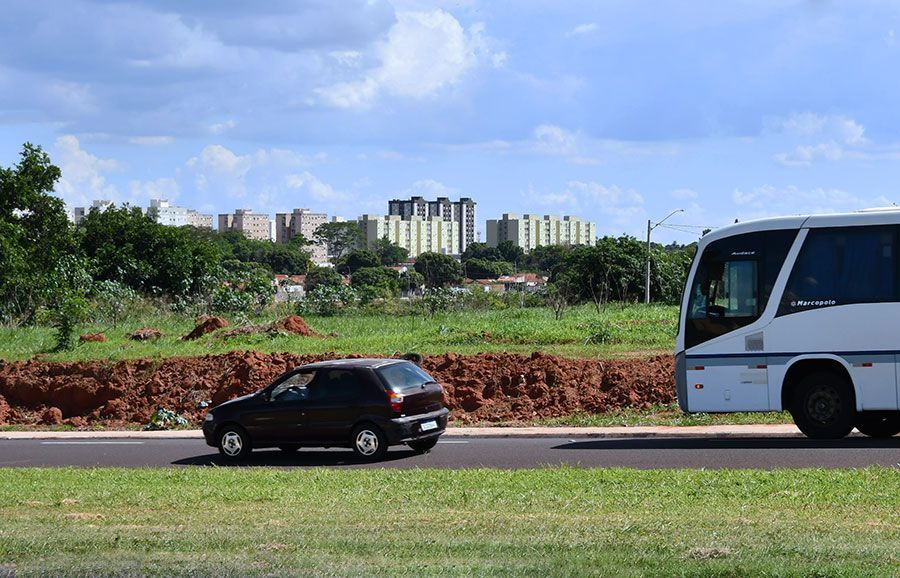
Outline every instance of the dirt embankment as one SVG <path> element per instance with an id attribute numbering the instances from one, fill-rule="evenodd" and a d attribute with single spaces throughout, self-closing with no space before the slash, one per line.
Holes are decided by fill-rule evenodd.
<path id="1" fill-rule="evenodd" d="M 335 357 L 327 355 L 266 354 L 252 351 L 193 357 L 182 357 L 163 360 L 130 360 L 113 363 L 98 361 L 64 363 L 35 360 L 20 362 L 0 362 L 0 424 L 68 423 L 74 426 L 144 424 L 157 407 L 169 408 L 199 423 L 206 411 L 198 408 L 200 400 L 212 400 L 213 405 L 264 387 L 283 372 L 303 364 Z M 445 400 L 455 420 L 465 423 L 558 417 L 578 412 L 599 413 L 627 407 L 638 408 L 675 401 L 674 363 L 671 356 L 616 360 L 571 359 L 537 353 L 530 356 L 501 353 L 466 355 L 449 354 L 426 357 L 422 365 L 445 387 Z"/>

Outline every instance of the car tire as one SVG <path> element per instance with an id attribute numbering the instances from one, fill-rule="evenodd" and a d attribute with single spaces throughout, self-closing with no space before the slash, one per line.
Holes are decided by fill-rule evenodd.
<path id="1" fill-rule="evenodd" d="M 381 429 L 374 425 L 366 423 L 358 426 L 353 430 L 351 441 L 351 447 L 358 458 L 368 461 L 376 461 L 384 458 L 388 449 L 388 444 L 387 439 Z"/>
<path id="2" fill-rule="evenodd" d="M 218 431 L 217 438 L 219 451 L 226 459 L 233 460 L 239 460 L 247 458 L 252 450 L 251 441 L 246 431 L 241 427 L 237 425 L 225 425 Z"/>
<path id="3" fill-rule="evenodd" d="M 900 433 L 900 412 L 864 412 L 857 414 L 856 427 L 860 432 L 867 436 L 875 438 L 889 438 Z"/>
<path id="4" fill-rule="evenodd" d="M 279 445 L 279 450 L 284 453 L 289 454 L 297 452 L 301 447 L 300 445 Z"/>
<path id="5" fill-rule="evenodd" d="M 832 372 L 816 372 L 803 377 L 795 390 L 789 410 L 798 428 L 810 439 L 841 439 L 851 432 L 857 419 L 851 385 L 844 379 Z"/>
<path id="6" fill-rule="evenodd" d="M 410 441 L 406 443 L 412 450 L 418 453 L 423 454 L 429 452 L 433 448 L 434 448 L 438 440 L 437 437 L 427 439 Z"/>

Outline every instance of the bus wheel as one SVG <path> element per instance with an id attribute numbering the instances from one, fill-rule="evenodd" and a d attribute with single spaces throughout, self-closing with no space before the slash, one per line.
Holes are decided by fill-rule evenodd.
<path id="1" fill-rule="evenodd" d="M 864 412 L 857 414 L 856 427 L 859 431 L 867 436 L 877 438 L 888 438 L 900 433 L 900 412 Z"/>
<path id="2" fill-rule="evenodd" d="M 844 379 L 830 372 L 816 372 L 808 375 L 801 379 L 794 393 L 792 403 L 789 410 L 798 428 L 808 437 L 814 439 L 837 439 L 845 437 L 854 427 L 857 417 L 850 386 Z"/>

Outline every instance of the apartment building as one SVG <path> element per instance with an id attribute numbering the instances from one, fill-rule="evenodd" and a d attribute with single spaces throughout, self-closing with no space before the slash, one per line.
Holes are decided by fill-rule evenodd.
<path id="1" fill-rule="evenodd" d="M 83 219 L 92 209 L 96 209 L 99 211 L 105 211 L 113 207 L 114 203 L 109 200 L 93 200 L 91 207 L 74 207 L 72 213 L 72 220 L 75 225 L 79 225 Z"/>
<path id="2" fill-rule="evenodd" d="M 203 214 L 193 209 L 185 207 L 171 205 L 169 201 L 165 199 L 151 199 L 150 204 L 147 210 L 147 215 L 154 219 L 158 223 L 169 226 L 185 226 L 190 225 L 196 227 L 200 227 L 212 229 L 213 223 L 213 216 L 210 214 Z"/>
<path id="3" fill-rule="evenodd" d="M 323 213 L 314 213 L 305 208 L 294 209 L 291 213 L 277 213 L 275 220 L 275 239 L 277 243 L 286 243 L 298 235 L 302 235 L 306 240 L 314 241 L 316 228 L 327 222 L 327 215 Z M 315 243 L 305 248 L 311 252 L 311 258 L 314 263 L 327 263 L 327 249 L 325 245 Z"/>
<path id="4" fill-rule="evenodd" d="M 438 216 L 426 217 L 415 215 L 404 217 L 400 215 L 374 216 L 370 215 L 363 215 L 357 220 L 365 232 L 366 247 L 371 248 L 377 240 L 386 237 L 392 242 L 408 250 L 411 258 L 425 252 L 433 252 L 458 256 L 460 244 L 460 228 L 458 222 L 444 219 Z"/>
<path id="5" fill-rule="evenodd" d="M 453 253 L 462 254 L 468 245 L 476 241 L 476 204 L 473 199 L 466 197 L 461 197 L 459 201 L 452 201 L 446 197 L 439 197 L 433 201 L 428 201 L 420 196 L 414 196 L 407 200 L 396 199 L 388 201 L 388 214 L 406 219 L 416 216 L 426 219 L 434 217 L 445 221 L 457 223 L 460 231 L 459 242 Z"/>
<path id="6" fill-rule="evenodd" d="M 233 231 L 241 231 L 247 238 L 261 240 L 272 240 L 271 222 L 267 215 L 258 213 L 254 213 L 251 209 L 237 209 L 231 214 L 219 214 L 218 219 L 218 229 L 220 232 Z"/>
<path id="7" fill-rule="evenodd" d="M 502 214 L 502 219 L 488 219 L 486 226 L 487 244 L 494 247 L 504 241 L 510 241 L 527 252 L 540 245 L 588 245 L 594 243 L 597 236 L 596 223 L 582 220 L 575 216 L 535 215 L 526 213 L 520 218 L 514 213 Z"/>

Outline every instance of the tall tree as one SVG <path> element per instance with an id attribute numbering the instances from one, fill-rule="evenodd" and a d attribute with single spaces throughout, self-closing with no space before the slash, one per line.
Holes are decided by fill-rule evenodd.
<path id="1" fill-rule="evenodd" d="M 317 228 L 314 235 L 317 242 L 327 245 L 329 257 L 339 258 L 355 248 L 360 247 L 365 243 L 365 233 L 361 226 L 356 222 L 350 221 L 344 222 L 336 222 L 324 223 Z"/>
<path id="2" fill-rule="evenodd" d="M 0 169 L 0 316 L 7 322 L 28 321 L 45 298 L 43 289 L 63 258 L 75 252 L 72 228 L 67 218 L 62 200 L 50 194 L 61 175 L 60 169 L 51 163 L 49 156 L 40 147 L 25 142 L 17 166 Z"/>
<path id="3" fill-rule="evenodd" d="M 445 285 L 456 284 L 462 281 L 462 268 L 459 262 L 451 256 L 432 252 L 426 252 L 420 254 L 416 259 L 415 270 L 425 278 L 425 284 L 429 287 L 441 287 Z"/>
<path id="4" fill-rule="evenodd" d="M 392 242 L 386 236 L 375 241 L 373 248 L 374 252 L 378 255 L 382 265 L 387 266 L 405 262 L 409 254 L 408 250 Z"/>

